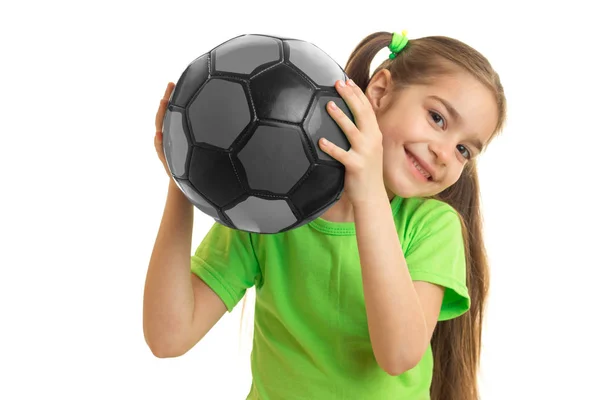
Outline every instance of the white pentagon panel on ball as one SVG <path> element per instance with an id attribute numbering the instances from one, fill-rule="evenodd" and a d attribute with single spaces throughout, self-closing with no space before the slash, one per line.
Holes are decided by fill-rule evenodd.
<path id="1" fill-rule="evenodd" d="M 185 173 L 185 164 L 189 150 L 188 140 L 186 138 L 183 126 L 183 114 L 176 110 L 167 110 L 163 122 L 163 147 L 169 168 L 174 176 L 183 177 Z"/>
<path id="2" fill-rule="evenodd" d="M 216 219 L 220 219 L 219 215 L 216 209 L 205 200 L 187 181 L 182 181 L 175 179 L 175 181 L 179 187 L 193 204 L 195 206 L 201 211 L 206 214 Z"/>
<path id="3" fill-rule="evenodd" d="M 284 199 L 269 200 L 250 196 L 245 201 L 241 202 L 231 209 L 224 212 L 230 219 L 237 229 L 259 233 L 276 233 L 292 225 L 298 221 Z"/>
<path id="4" fill-rule="evenodd" d="M 189 106 L 188 113 L 193 137 L 196 142 L 204 142 L 227 150 L 234 141 L 250 122 L 251 118 L 248 101 L 242 85 L 237 82 L 214 78 L 209 80 Z"/>
<path id="5" fill-rule="evenodd" d="M 228 72 L 242 74 L 250 74 L 258 67 L 263 64 L 280 60 L 280 47 L 277 39 L 263 36 L 251 35 L 245 35 L 233 39 L 217 47 L 215 51 L 215 70 L 221 72 Z"/>
<path id="6" fill-rule="evenodd" d="M 333 86 L 337 80 L 342 80 L 345 76 L 341 67 L 325 52 L 316 46 L 308 42 L 297 40 L 290 40 L 285 43 L 289 45 L 290 51 L 289 60 L 319 86 Z"/>
<path id="7" fill-rule="evenodd" d="M 260 125 L 238 155 L 246 173 L 248 185 L 255 190 L 265 190 L 279 194 L 286 194 L 300 179 L 306 172 L 310 166 L 301 139 L 302 133 L 300 129 L 292 126 L 278 127 Z"/>

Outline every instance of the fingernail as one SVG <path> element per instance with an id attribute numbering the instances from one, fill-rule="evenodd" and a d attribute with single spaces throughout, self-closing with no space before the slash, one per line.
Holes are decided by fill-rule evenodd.
<path id="1" fill-rule="evenodd" d="M 352 86 L 356 86 L 356 85 L 351 78 L 350 80 L 349 78 L 348 83 L 351 87 Z"/>
<path id="2" fill-rule="evenodd" d="M 334 101 L 330 101 L 329 104 L 331 109 L 335 109 L 334 110 L 338 108 Z"/>
<path id="3" fill-rule="evenodd" d="M 344 80 L 340 80 L 340 86 L 344 87 L 345 85 L 346 87 L 346 82 L 345 84 Z"/>

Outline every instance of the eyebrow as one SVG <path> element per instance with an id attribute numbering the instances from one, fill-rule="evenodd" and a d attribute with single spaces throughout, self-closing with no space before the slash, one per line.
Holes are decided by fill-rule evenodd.
<path id="1" fill-rule="evenodd" d="M 428 96 L 438 101 L 443 104 L 450 114 L 452 118 L 456 121 L 461 121 L 462 119 L 461 115 L 457 111 L 448 101 L 440 97 L 435 95 Z M 476 138 L 469 139 L 481 154 L 484 146 L 480 139 Z"/>

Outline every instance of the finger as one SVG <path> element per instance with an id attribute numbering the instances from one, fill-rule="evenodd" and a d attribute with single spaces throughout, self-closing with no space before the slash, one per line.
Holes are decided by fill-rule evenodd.
<path id="1" fill-rule="evenodd" d="M 338 80 L 335 85 L 337 90 L 340 95 L 344 100 L 350 109 L 353 115 L 359 111 L 362 103 L 356 94 L 352 87 L 350 87 L 347 83 L 342 80 Z"/>
<path id="2" fill-rule="evenodd" d="M 163 158 L 164 154 L 164 150 L 162 140 L 162 135 L 160 132 L 156 132 L 158 133 L 155 135 L 154 143 L 156 151 L 157 151 L 160 158 Z"/>
<path id="3" fill-rule="evenodd" d="M 325 138 L 321 138 L 319 141 L 320 148 L 326 153 L 341 163 L 346 165 L 346 161 L 348 156 L 348 152 L 333 143 L 329 141 Z"/>
<path id="4" fill-rule="evenodd" d="M 355 146 L 358 137 L 361 133 L 357 127 L 351 119 L 331 100 L 327 105 L 328 112 L 349 140 L 351 146 Z"/>
<path id="5" fill-rule="evenodd" d="M 162 131 L 163 126 L 163 119 L 165 114 L 165 110 L 163 108 L 161 103 L 161 107 L 159 107 L 159 109 L 156 114 L 155 121 L 155 127 L 157 132 Z"/>
<path id="6" fill-rule="evenodd" d="M 163 125 L 163 121 L 167 108 L 168 102 L 168 98 L 166 99 L 161 99 L 160 103 L 159 108 L 156 114 L 155 123 L 156 131 L 162 131 Z"/>
<path id="7" fill-rule="evenodd" d="M 369 108 L 372 108 L 370 102 L 360 87 L 357 86 L 352 79 L 350 79 L 346 82 L 349 89 L 353 91 L 353 92 L 362 105 Z"/>
<path id="8" fill-rule="evenodd" d="M 167 101 L 170 97 L 170 95 L 174 87 L 175 86 L 173 82 L 169 82 L 166 89 L 164 94 L 163 99 L 167 99 Z"/>
<path id="9" fill-rule="evenodd" d="M 155 148 L 158 152 L 159 147 L 161 147 L 161 142 L 159 137 L 159 133 L 158 132 L 155 134 L 154 143 Z"/>
<path id="10" fill-rule="evenodd" d="M 162 125 L 164 117 L 170 97 L 175 85 L 171 82 L 169 82 L 166 89 L 162 99 L 160 101 L 159 107 L 155 119 L 155 126 L 157 131 L 162 131 Z"/>
<path id="11" fill-rule="evenodd" d="M 350 109 L 354 117 L 355 123 L 359 130 L 366 132 L 372 131 L 370 128 L 373 123 L 376 123 L 376 118 L 372 107 L 369 100 L 359 87 L 350 79 L 345 84 L 345 86 L 339 83 L 339 92 L 342 97 Z"/>

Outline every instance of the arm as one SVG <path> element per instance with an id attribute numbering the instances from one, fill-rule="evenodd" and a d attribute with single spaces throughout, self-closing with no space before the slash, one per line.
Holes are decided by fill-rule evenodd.
<path id="1" fill-rule="evenodd" d="M 193 221 L 193 207 L 173 181 L 170 180 L 166 203 L 161 223 L 149 264 L 146 280 L 144 295 L 143 326 L 145 339 L 153 354 L 159 357 L 172 357 L 182 355 L 195 345 L 214 325 L 226 311 L 226 307 L 217 295 L 202 281 L 190 271 L 190 258 Z"/>
<path id="2" fill-rule="evenodd" d="M 163 121 L 170 95 L 174 89 L 175 83 L 169 82 L 158 109 L 155 119 L 156 133 L 154 139 L 155 150 L 169 178 L 168 194 L 161 223 L 149 264 L 146 280 L 143 305 L 143 329 L 145 339 L 153 354 L 159 357 L 169 357 L 181 355 L 194 346 L 212 327 L 226 311 L 226 307 L 217 295 L 199 278 L 191 272 L 190 254 L 193 223 L 193 207 L 172 179 L 164 154 L 162 136 Z"/>
<path id="3" fill-rule="evenodd" d="M 369 333 L 376 360 L 381 367 L 391 375 L 398 375 L 412 368 L 420 361 L 428 346 L 438 318 L 444 292 L 443 287 L 425 282 L 413 282 L 409 273 L 396 230 L 388 198 L 384 188 L 380 196 L 375 196 L 371 202 L 355 205 L 354 211 L 359 253 L 361 262 L 363 284 Z"/>
<path id="4" fill-rule="evenodd" d="M 353 206 L 369 333 L 376 360 L 385 371 L 392 375 L 397 375 L 415 366 L 426 351 L 440 311 L 444 292 L 442 287 L 423 282 L 413 283 L 400 245 L 383 179 L 383 139 L 373 107 L 380 109 L 382 96 L 388 93 L 390 79 L 389 70 L 381 70 L 371 79 L 369 99 L 350 79 L 347 85 L 340 81 L 336 83 L 336 88 L 350 109 L 355 119 L 356 124 L 332 102 L 328 103 L 328 112 L 344 132 L 351 146 L 348 151 L 322 138 L 319 144 L 323 150 L 345 166 L 345 176 L 344 191 Z"/>

